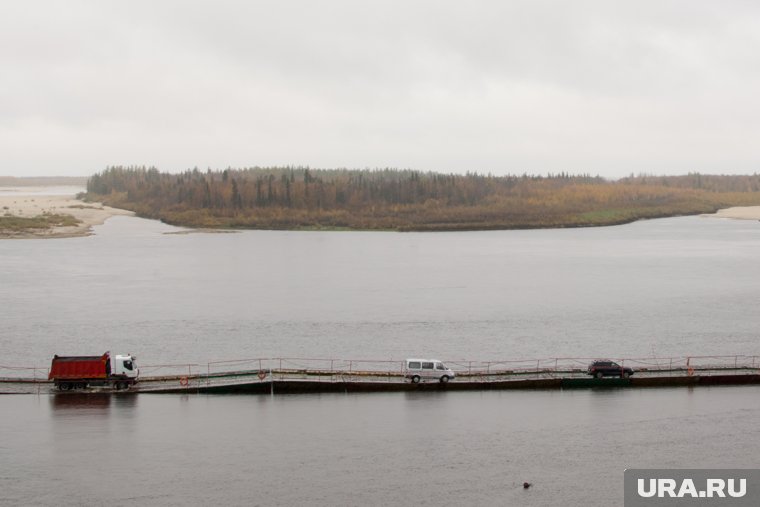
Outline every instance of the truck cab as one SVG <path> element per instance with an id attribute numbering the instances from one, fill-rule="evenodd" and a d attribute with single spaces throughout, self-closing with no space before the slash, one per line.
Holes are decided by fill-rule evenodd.
<path id="1" fill-rule="evenodd" d="M 139 374 L 139 370 L 136 364 L 136 357 L 129 355 L 114 355 L 111 359 L 111 375 L 115 377 L 120 377 L 130 379 L 136 379 Z"/>

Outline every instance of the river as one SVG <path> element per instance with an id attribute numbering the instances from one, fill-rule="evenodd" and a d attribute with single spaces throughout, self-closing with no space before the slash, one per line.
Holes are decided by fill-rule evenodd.
<path id="1" fill-rule="evenodd" d="M 259 505 L 263 506 L 456 505 L 545 506 L 622 505 L 623 470 L 627 468 L 754 468 L 760 453 L 760 387 L 750 386 L 725 388 L 409 393 L 358 395 L 203 396 L 143 395 L 1 396 L 2 416 L 0 420 L 0 505 Z M 521 486 L 526 480 L 534 485 L 527 491 Z"/>
<path id="2" fill-rule="evenodd" d="M 416 356 L 455 361 L 566 357 L 629 357 L 760 354 L 756 333 L 760 326 L 760 223 L 690 217 L 636 222 L 625 226 L 584 229 L 434 233 L 248 231 L 237 233 L 189 233 L 155 221 L 114 216 L 87 238 L 0 241 L 1 366 L 37 367 L 43 375 L 53 354 L 133 353 L 144 366 L 261 357 L 341 358 L 395 360 Z M 32 505 L 74 504 L 155 505 L 217 504 L 244 505 L 544 505 L 621 504 L 623 469 L 634 467 L 754 467 L 760 454 L 758 387 L 587 391 L 281 396 L 0 396 L 0 503 Z M 522 481 L 535 483 L 523 491 Z"/>

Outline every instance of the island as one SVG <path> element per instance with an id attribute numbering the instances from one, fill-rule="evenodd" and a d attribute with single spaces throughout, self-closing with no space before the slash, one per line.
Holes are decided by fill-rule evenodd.
<path id="1" fill-rule="evenodd" d="M 166 223 L 185 227 L 240 229 L 446 231 L 604 226 L 628 223 L 639 219 L 715 213 L 723 208 L 760 206 L 760 175 L 705 175 L 694 173 L 681 176 L 634 175 L 616 180 L 608 180 L 597 176 L 560 173 L 542 176 L 530 175 L 450 174 L 391 169 L 362 170 L 283 167 L 206 170 L 193 169 L 180 173 L 160 172 L 156 167 L 108 167 L 88 180 L 86 199 L 133 211 L 139 216 L 161 220 Z"/>
<path id="2" fill-rule="evenodd" d="M 270 229 L 291 230 L 354 230 L 443 231 L 582 227 L 618 225 L 641 219 L 689 215 L 760 220 L 760 175 L 705 175 L 694 173 L 681 176 L 634 175 L 614 181 L 595 176 L 566 174 L 494 176 L 474 173 L 450 174 L 390 169 L 373 170 L 313 169 L 306 167 L 249 168 L 165 173 L 155 168 L 115 166 L 86 178 L 0 178 L 0 238 L 47 238 L 91 235 L 92 227 L 115 215 L 135 215 L 198 230 Z M 86 192 L 55 195 L 39 195 L 24 190 L 35 186 L 66 185 Z"/>

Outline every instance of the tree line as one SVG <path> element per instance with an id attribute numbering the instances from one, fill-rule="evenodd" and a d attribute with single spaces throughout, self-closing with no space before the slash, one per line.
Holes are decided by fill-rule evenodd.
<path id="1" fill-rule="evenodd" d="M 339 227 L 372 229 L 435 230 L 602 225 L 650 217 L 709 212 L 728 205 L 760 204 L 760 176 L 717 176 L 694 174 L 664 177 L 641 175 L 614 181 L 586 174 L 574 175 L 562 172 L 545 176 L 527 175 L 494 176 L 474 173 L 452 174 L 391 169 L 368 170 L 314 169 L 307 167 L 282 167 L 206 170 L 193 169 L 178 174 L 161 172 L 157 168 L 114 166 L 90 177 L 87 184 L 88 197 L 173 224 L 206 227 L 288 228 Z"/>

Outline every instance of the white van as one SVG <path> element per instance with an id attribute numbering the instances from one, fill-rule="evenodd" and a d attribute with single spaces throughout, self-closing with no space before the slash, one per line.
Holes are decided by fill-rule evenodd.
<path id="1" fill-rule="evenodd" d="M 434 359 L 406 359 L 404 374 L 406 378 L 410 379 L 412 383 L 418 383 L 423 380 L 428 380 L 433 379 L 445 383 L 455 378 L 455 373 L 442 362 Z"/>

